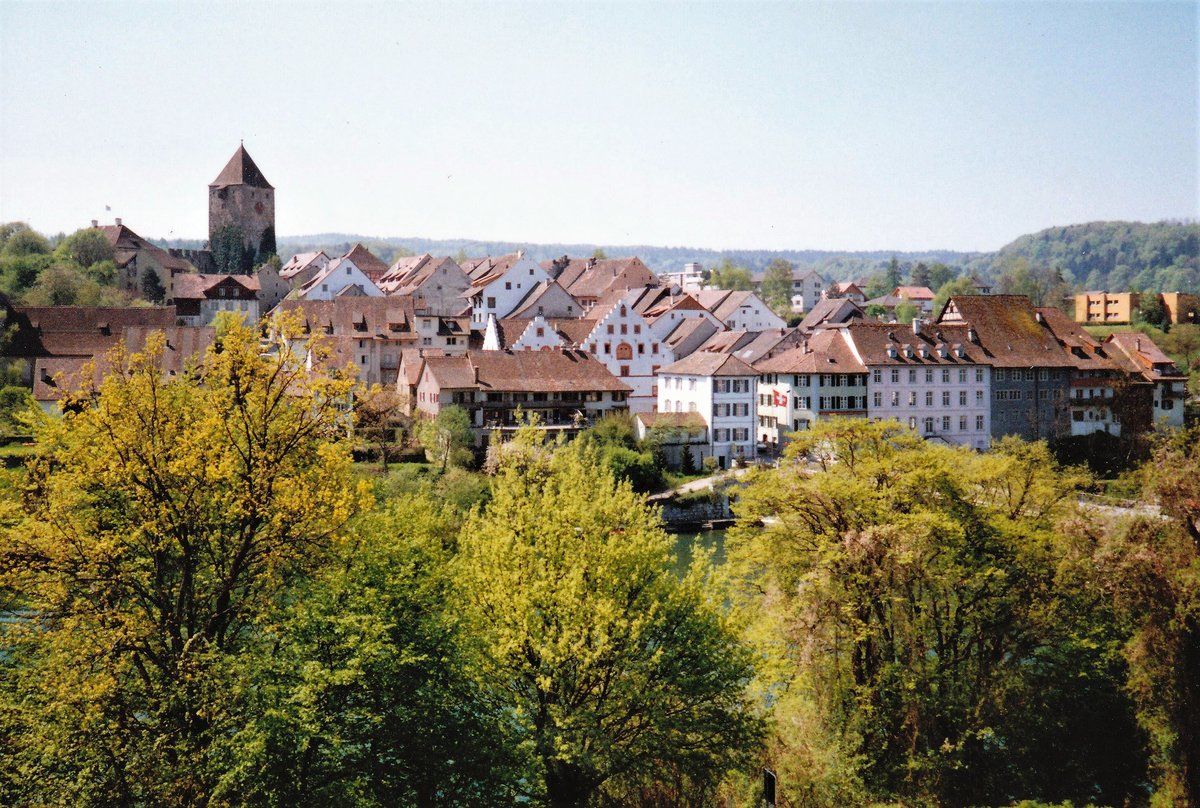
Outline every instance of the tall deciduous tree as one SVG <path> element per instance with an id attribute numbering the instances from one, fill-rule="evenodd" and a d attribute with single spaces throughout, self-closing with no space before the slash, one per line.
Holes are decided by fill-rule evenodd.
<path id="1" fill-rule="evenodd" d="M 451 405 L 441 408 L 435 418 L 421 421 L 416 428 L 417 437 L 423 447 L 430 462 L 439 464 L 443 472 L 451 465 L 465 465 L 471 462 L 472 456 L 471 450 L 474 440 L 469 413 L 460 406 Z"/>
<path id="2" fill-rule="evenodd" d="M 708 798 L 722 776 L 756 747 L 760 727 L 744 691 L 752 670 L 747 649 L 739 642 L 723 605 L 724 591 L 703 558 L 681 580 L 673 570 L 672 541 L 659 524 L 657 515 L 626 483 L 616 484 L 591 446 L 571 446 L 549 454 L 535 450 L 506 452 L 489 507 L 470 518 L 461 535 L 458 577 L 464 608 L 482 646 L 478 681 L 511 716 L 519 742 L 532 758 L 531 796 L 551 806 L 583 806 L 602 795 L 617 800 L 676 779 L 687 784 L 696 805 Z M 528 433 L 518 440 L 534 442 Z"/>
<path id="3" fill-rule="evenodd" d="M 780 469 L 764 473 L 740 496 L 739 515 L 746 521 L 727 538 L 727 550 L 741 571 L 749 604 L 759 616 L 766 657 L 776 662 L 773 692 L 782 694 L 776 708 L 772 760 L 790 799 L 804 792 L 814 805 L 864 804 L 878 800 L 957 805 L 1003 804 L 1023 798 L 1121 803 L 1140 787 L 1142 773 L 1131 706 L 1121 693 L 1120 634 L 1095 597 L 1072 581 L 1074 552 L 1056 528 L 1083 477 L 1056 467 L 1044 445 L 1005 441 L 988 456 L 924 442 L 894 422 L 873 424 L 845 420 L 819 426 L 792 441 Z M 806 472 L 804 459 L 819 464 L 821 473 Z"/>
<path id="4" fill-rule="evenodd" d="M 734 265 L 730 259 L 726 258 L 718 265 L 710 270 L 707 284 L 715 289 L 738 291 L 750 291 L 753 287 L 753 280 L 750 271 L 744 267 Z"/>
<path id="5" fill-rule="evenodd" d="M 1169 314 L 1162 298 L 1156 292 L 1147 292 L 1140 295 L 1135 315 L 1139 321 L 1162 328 L 1169 328 Z"/>
<path id="6" fill-rule="evenodd" d="M 762 296 L 764 300 L 776 313 L 780 313 L 785 316 L 791 313 L 791 302 L 793 287 L 793 265 L 785 259 L 778 258 L 771 261 L 766 270 L 761 287 Z M 809 301 L 805 301 L 808 308 L 813 307 Z"/>
<path id="7" fill-rule="evenodd" d="M 9 513 L 0 553 L 0 585 L 16 594 L 20 617 L 6 626 L 0 658 L 0 744 L 0 801 L 12 804 L 143 805 L 207 805 L 224 767 L 219 752 L 239 725 L 243 695 L 240 672 L 282 587 L 317 563 L 349 518 L 367 500 L 350 482 L 343 409 L 350 382 L 309 378 L 302 362 L 287 352 L 264 360 L 255 333 L 241 327 L 231 331 L 195 372 L 164 378 L 164 338 L 151 336 L 144 353 L 129 355 L 118 349 L 107 357 L 111 373 L 93 390 L 87 369 L 78 391 L 64 398 L 62 418 L 46 417 L 37 427 L 42 456 L 29 470 L 23 513 Z"/>
<path id="8" fill-rule="evenodd" d="M 1162 516 L 1143 517 L 1099 546 L 1099 577 L 1135 630 L 1124 651 L 1129 665 L 1129 687 L 1138 705 L 1137 719 L 1150 740 L 1152 772 L 1155 783 L 1154 806 L 1200 807 L 1200 429 L 1193 428 L 1166 439 L 1146 468 L 1146 494 L 1161 507 Z"/>
<path id="9" fill-rule="evenodd" d="M 470 661 L 456 612 L 451 606 L 453 543 L 446 540 L 459 526 L 451 514 L 424 497 L 406 498 L 358 520 L 346 540 L 335 545 L 334 559 L 284 601 L 266 624 L 263 642 L 272 652 L 256 655 L 249 666 L 245 724 L 226 748 L 229 764 L 218 788 L 217 804 L 384 808 L 388 806 L 511 806 L 519 777 L 516 750 L 505 733 L 504 717 L 484 701 L 469 672 Z"/>
<path id="10" fill-rule="evenodd" d="M 114 256 L 113 249 L 101 231 L 95 228 L 84 228 L 65 238 L 55 251 L 74 261 L 81 267 L 86 269 L 99 262 L 112 260 Z"/>

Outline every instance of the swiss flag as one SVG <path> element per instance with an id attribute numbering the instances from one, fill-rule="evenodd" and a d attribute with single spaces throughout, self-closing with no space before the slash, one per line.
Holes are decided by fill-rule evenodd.
<path id="1" fill-rule="evenodd" d="M 786 407 L 787 403 L 787 396 L 783 393 L 777 390 L 773 392 L 773 402 L 774 406 L 782 407 Z"/>

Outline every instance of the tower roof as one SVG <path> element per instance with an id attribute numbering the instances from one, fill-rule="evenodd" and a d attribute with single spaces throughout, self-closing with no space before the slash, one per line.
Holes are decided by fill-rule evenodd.
<path id="1" fill-rule="evenodd" d="M 243 144 L 237 150 L 215 180 L 210 184 L 210 188 L 220 188 L 235 185 L 243 185 L 274 190 L 245 149 Z"/>

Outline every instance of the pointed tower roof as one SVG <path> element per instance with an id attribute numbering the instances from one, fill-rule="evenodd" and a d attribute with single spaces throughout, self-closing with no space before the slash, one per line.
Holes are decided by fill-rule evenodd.
<path id="1" fill-rule="evenodd" d="M 220 188 L 233 185 L 245 185 L 262 188 L 273 189 L 245 149 L 243 144 L 238 149 L 216 179 L 210 184 L 209 188 Z"/>

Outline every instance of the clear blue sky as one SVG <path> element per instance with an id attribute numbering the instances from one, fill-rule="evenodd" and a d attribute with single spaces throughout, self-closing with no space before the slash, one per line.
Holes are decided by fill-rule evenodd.
<path id="1" fill-rule="evenodd" d="M 241 140 L 277 190 L 277 230 L 282 236 L 337 231 L 367 235 L 787 249 L 994 249 L 1026 231 L 1098 219 L 1153 220 L 1200 217 L 1197 3 L 518 3 L 450 4 L 23 2 L 0 0 L 0 220 L 24 219 L 43 232 L 71 231 L 93 219 L 119 216 L 146 237 L 205 237 L 208 187 Z"/>

